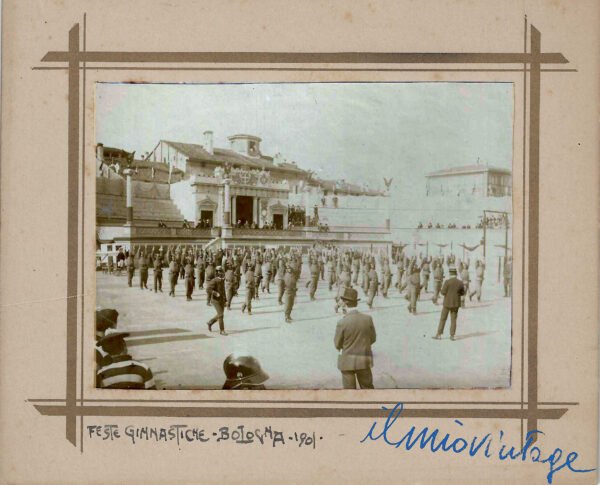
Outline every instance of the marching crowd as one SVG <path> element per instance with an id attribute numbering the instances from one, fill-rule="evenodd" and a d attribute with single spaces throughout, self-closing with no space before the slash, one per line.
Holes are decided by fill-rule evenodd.
<path id="1" fill-rule="evenodd" d="M 174 297 L 181 281 L 188 301 L 192 300 L 195 290 L 204 290 L 207 304 L 213 307 L 214 313 L 206 323 L 208 331 L 213 332 L 213 326 L 218 325 L 220 335 L 227 336 L 225 317 L 236 297 L 243 298 L 240 312 L 252 315 L 253 304 L 260 300 L 261 294 L 274 292 L 286 323 L 291 324 L 299 280 L 304 268 L 308 278 L 304 286 L 311 301 L 315 300 L 318 284 L 325 284 L 331 292 L 335 291 L 334 312 L 344 314 L 336 329 L 334 345 L 341 352 L 338 362 L 344 388 L 356 388 L 356 381 L 361 388 L 372 388 L 372 359 L 371 346 L 375 341 L 375 328 L 371 316 L 357 311 L 358 289 L 362 290 L 368 307 L 372 310 L 378 297 L 387 298 L 395 291 L 405 296 L 409 313 L 416 314 L 421 294 L 430 293 L 433 304 L 442 304 L 438 327 L 433 339 L 441 339 L 447 318 L 451 316 L 450 339 L 455 340 L 458 311 L 474 299 L 481 301 L 485 276 L 485 264 L 478 259 L 474 263 L 458 260 L 452 253 L 444 257 L 410 256 L 398 251 L 392 254 L 332 246 L 303 249 L 299 247 L 260 248 L 242 247 L 215 250 L 183 245 L 163 247 L 145 245 L 118 251 L 116 272 L 126 271 L 128 287 L 133 287 L 135 275 L 140 289 L 163 293 L 163 272 L 166 272 L 169 296 Z M 131 360 L 124 341 L 126 334 L 115 330 L 118 313 L 114 310 L 100 310 L 115 313 L 96 320 L 104 323 L 97 327 L 98 387 L 111 387 L 115 384 L 114 372 L 125 367 L 114 363 L 126 361 L 135 363 L 127 368 L 138 377 L 128 379 L 143 388 L 153 388 L 152 372 L 144 365 Z M 509 257 L 505 262 L 503 272 L 504 296 L 511 297 L 512 263 Z M 148 287 L 150 269 L 152 269 L 152 286 Z M 244 379 L 233 388 L 248 384 Z M 240 358 L 229 356 L 230 364 Z M 116 271 L 110 264 L 108 273 Z M 242 356 L 243 362 L 252 356 Z M 119 380 L 118 385 L 127 381 Z"/>

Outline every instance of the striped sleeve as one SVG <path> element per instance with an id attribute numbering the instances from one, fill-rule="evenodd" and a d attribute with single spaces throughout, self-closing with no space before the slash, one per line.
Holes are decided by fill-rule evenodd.
<path id="1" fill-rule="evenodd" d="M 156 389 L 152 372 L 146 365 L 132 359 L 113 363 L 98 369 L 98 379 L 99 387 L 110 389 Z"/>

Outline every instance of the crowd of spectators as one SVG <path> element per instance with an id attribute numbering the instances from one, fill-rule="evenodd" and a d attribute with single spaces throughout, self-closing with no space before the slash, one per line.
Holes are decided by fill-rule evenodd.
<path id="1" fill-rule="evenodd" d="M 195 228 L 201 228 L 205 229 L 212 228 L 213 225 L 211 220 L 209 219 L 203 219 L 205 220 L 199 219 L 201 220 L 198 220 L 195 226 Z"/>
<path id="2" fill-rule="evenodd" d="M 257 223 L 248 221 L 249 220 L 243 220 L 239 219 L 234 225 L 235 228 L 244 229 L 258 229 L 258 227 Z"/>
<path id="3" fill-rule="evenodd" d="M 479 222 L 473 226 L 470 224 L 465 224 L 459 225 L 455 223 L 449 223 L 445 225 L 438 222 L 434 224 L 432 221 L 427 223 L 419 222 L 416 229 L 469 229 L 473 228 L 478 229 L 483 229 L 484 225 L 489 229 L 497 229 L 504 228 L 506 219 L 504 215 L 499 215 L 497 216 L 489 216 L 485 217 L 481 216 Z"/>
<path id="4" fill-rule="evenodd" d="M 431 221 L 425 224 L 421 222 L 417 225 L 417 229 L 446 229 L 444 228 L 451 229 L 471 229 L 472 227 L 470 224 L 458 225 L 454 223 L 449 223 L 445 225 L 438 222 L 434 224 Z"/>
<path id="5" fill-rule="evenodd" d="M 307 226 L 306 209 L 302 206 L 290 205 L 288 208 L 288 221 L 287 226 L 279 226 L 272 221 L 264 222 L 261 227 L 255 222 L 240 219 L 232 225 L 239 229 L 254 229 L 277 230 L 295 230 L 303 228 Z M 318 228 L 319 232 L 329 232 L 329 228 L 328 224 L 319 221 L 318 205 L 313 207 L 313 215 L 308 217 L 308 227 L 314 227 Z M 195 225 L 191 222 L 184 218 L 181 227 L 184 229 L 208 229 L 213 227 L 212 219 L 201 219 L 197 221 Z M 158 228 L 168 228 L 167 224 L 161 219 L 158 223 Z"/>
<path id="6" fill-rule="evenodd" d="M 186 229 L 193 229 L 191 228 L 198 229 L 198 228 L 205 229 L 213 227 L 211 219 L 199 219 L 193 226 L 193 223 L 184 218 L 182 223 L 181 228 Z M 168 228 L 167 224 L 161 219 L 158 223 L 158 228 Z"/>
<path id="7" fill-rule="evenodd" d="M 498 228 L 505 228 L 506 219 L 504 215 L 499 215 L 497 216 L 491 216 L 481 217 L 480 221 L 476 227 L 482 229 L 485 223 L 487 228 L 497 229 Z"/>
<path id="8" fill-rule="evenodd" d="M 302 227 L 305 225 L 306 213 L 305 209 L 301 206 L 290 205 L 288 208 L 288 226 L 290 223 L 292 227 Z"/>

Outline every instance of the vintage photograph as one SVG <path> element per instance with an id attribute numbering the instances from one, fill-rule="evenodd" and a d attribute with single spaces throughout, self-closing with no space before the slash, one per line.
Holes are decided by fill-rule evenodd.
<path id="1" fill-rule="evenodd" d="M 97 82 L 95 96 L 96 142 L 96 386 L 100 388 L 166 389 L 440 389 L 507 388 L 511 384 L 512 184 L 514 96 L 513 83 L 405 83 L 130 84 Z"/>

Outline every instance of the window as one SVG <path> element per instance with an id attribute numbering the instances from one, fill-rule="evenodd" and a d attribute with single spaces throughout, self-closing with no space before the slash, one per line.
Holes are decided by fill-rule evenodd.
<path id="1" fill-rule="evenodd" d="M 254 155 L 257 153 L 257 149 L 256 142 L 254 141 L 249 141 L 248 144 L 248 152 L 250 155 Z"/>

